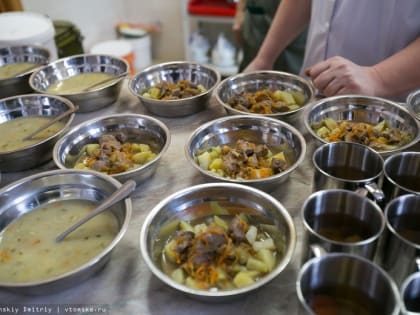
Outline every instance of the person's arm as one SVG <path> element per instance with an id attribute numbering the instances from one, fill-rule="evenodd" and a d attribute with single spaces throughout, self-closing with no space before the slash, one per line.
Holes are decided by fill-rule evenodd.
<path id="1" fill-rule="evenodd" d="M 236 10 L 234 19 L 232 27 L 232 31 L 235 39 L 240 46 L 242 43 L 242 29 L 244 18 L 244 13 L 246 5 L 246 0 L 239 0 L 236 5 Z"/>
<path id="2" fill-rule="evenodd" d="M 259 70 L 272 69 L 274 62 L 280 54 L 305 28 L 310 20 L 311 4 L 311 0 L 282 0 L 277 10 L 271 26 L 255 59 L 249 64 L 245 70 L 245 72 Z"/>
<path id="3" fill-rule="evenodd" d="M 420 37 L 419 37 L 402 50 L 377 64 L 370 67 L 359 66 L 341 57 L 333 57 L 319 63 L 305 70 L 307 75 L 311 78 L 315 86 L 323 95 L 328 96 L 348 94 L 360 94 L 383 97 L 396 97 L 412 90 L 420 87 L 420 71 L 418 70 L 420 65 Z"/>

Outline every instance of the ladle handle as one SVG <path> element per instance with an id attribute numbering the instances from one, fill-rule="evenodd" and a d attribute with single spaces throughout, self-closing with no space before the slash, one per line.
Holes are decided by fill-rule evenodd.
<path id="1" fill-rule="evenodd" d="M 56 242 L 59 242 L 65 238 L 69 234 L 75 230 L 80 226 L 94 217 L 100 213 L 104 211 L 116 203 L 129 196 L 131 192 L 135 189 L 136 185 L 135 180 L 127 180 L 123 185 L 107 198 L 98 206 L 91 212 L 86 216 L 67 229 L 55 238 Z"/>
<path id="2" fill-rule="evenodd" d="M 124 72 L 124 73 L 119 74 L 110 78 L 107 78 L 96 83 L 84 89 L 83 88 L 83 92 L 87 92 L 92 90 L 106 83 L 116 81 L 126 77 L 128 74 L 128 72 Z"/>
<path id="3" fill-rule="evenodd" d="M 49 127 L 58 121 L 77 111 L 79 107 L 76 105 L 72 108 L 70 108 L 66 111 L 56 116 L 45 124 L 27 136 L 23 138 L 23 140 L 27 140 L 32 138 L 35 135 Z"/>

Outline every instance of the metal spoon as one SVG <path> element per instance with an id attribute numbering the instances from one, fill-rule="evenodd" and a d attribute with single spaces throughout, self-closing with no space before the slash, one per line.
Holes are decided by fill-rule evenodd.
<path id="1" fill-rule="evenodd" d="M 136 184 L 134 180 L 128 180 L 118 189 L 112 194 L 104 200 L 91 212 L 86 216 L 68 228 L 63 232 L 56 237 L 54 241 L 58 242 L 62 241 L 67 235 L 71 233 L 75 230 L 80 226 L 88 221 L 92 218 L 106 210 L 113 205 L 123 199 L 127 198 L 130 194 L 135 188 Z"/>
<path id="2" fill-rule="evenodd" d="M 44 125 L 40 127 L 33 132 L 22 139 L 23 141 L 31 139 L 33 136 L 44 130 L 52 125 L 58 121 L 70 115 L 76 111 L 77 111 L 79 107 L 77 105 L 72 108 L 71 108 L 64 112 L 56 116 L 52 119 L 50 120 Z"/>
<path id="3" fill-rule="evenodd" d="M 115 81 L 126 76 L 127 76 L 128 72 L 124 72 L 124 73 L 119 74 L 115 76 L 109 77 L 94 84 L 88 87 L 83 89 L 82 92 L 86 92 L 91 90 L 99 86 L 112 81 Z"/>

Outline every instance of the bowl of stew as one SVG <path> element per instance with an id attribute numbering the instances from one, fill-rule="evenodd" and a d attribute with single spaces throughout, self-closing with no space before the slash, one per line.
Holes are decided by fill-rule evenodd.
<path id="1" fill-rule="evenodd" d="M 346 141 L 359 143 L 369 146 L 384 157 L 400 151 L 405 150 L 418 142 L 420 135 L 420 123 L 406 108 L 392 101 L 383 98 L 359 95 L 343 95 L 322 99 L 307 108 L 303 116 L 303 121 L 306 128 L 317 144 L 339 141 Z"/>
<path id="2" fill-rule="evenodd" d="M 211 97 L 213 91 L 220 80 L 220 73 L 210 66 L 194 62 L 182 61 L 173 61 L 154 65 L 134 75 L 129 82 L 129 90 L 136 96 L 149 112 L 160 116 L 171 117 L 179 117 L 193 114 L 205 109 Z"/>
<path id="3" fill-rule="evenodd" d="M 59 115 L 70 109 L 75 109 L 72 102 L 62 97 L 44 94 L 25 94 L 6 98 L 0 100 L 0 170 L 3 172 L 14 172 L 32 168 L 48 161 L 52 159 L 52 151 L 55 143 L 68 129 L 74 118 L 75 114 L 66 117 L 29 139 L 25 140 L 25 137 L 47 123 L 54 117 Z"/>
<path id="4" fill-rule="evenodd" d="M 152 273 L 169 286 L 191 297 L 202 300 L 220 302 L 240 297 L 254 291 L 268 283 L 285 270 L 293 255 L 296 242 L 296 232 L 292 218 L 280 202 L 268 194 L 252 187 L 231 183 L 208 183 L 185 188 L 167 197 L 157 204 L 148 214 L 142 226 L 140 234 L 140 248 L 142 256 Z"/>
<path id="5" fill-rule="evenodd" d="M 20 294 L 37 295 L 51 294 L 79 284 L 97 272 L 110 260 L 112 252 L 127 230 L 132 209 L 131 200 L 128 198 L 117 203 L 106 211 L 93 218 L 70 234 L 60 242 L 55 242 L 55 237 L 87 214 L 104 199 L 117 190 L 121 185 L 118 181 L 106 175 L 91 171 L 77 170 L 54 170 L 36 174 L 19 180 L 8 185 L 0 190 L 0 231 L 2 235 L 0 246 L 0 288 L 13 291 Z"/>
<path id="6" fill-rule="evenodd" d="M 138 184 L 153 175 L 160 161 L 170 144 L 170 132 L 166 125 L 157 119 L 149 116 L 137 114 L 113 114 L 92 119 L 78 125 L 73 128 L 55 144 L 53 151 L 53 159 L 58 168 L 65 169 L 73 169 L 71 168 L 90 170 L 107 174 L 122 182 L 133 178 Z"/>
<path id="7" fill-rule="evenodd" d="M 306 151 L 306 142 L 301 133 L 291 125 L 280 120 L 261 116 L 243 115 L 235 115 L 219 118 L 205 123 L 192 132 L 185 145 L 185 155 L 191 165 L 208 180 L 243 184 L 251 186 L 267 191 L 273 191 L 279 188 L 288 178 L 291 173 L 303 162 Z"/>
<path id="8" fill-rule="evenodd" d="M 44 93 L 62 96 L 67 98 L 79 106 L 79 112 L 89 112 L 97 110 L 110 105 L 117 101 L 125 78 L 128 74 L 129 70 L 129 65 L 124 59 L 113 56 L 97 54 L 81 54 L 67 57 L 57 60 L 33 72 L 29 78 L 29 83 L 33 90 L 39 93 Z"/>

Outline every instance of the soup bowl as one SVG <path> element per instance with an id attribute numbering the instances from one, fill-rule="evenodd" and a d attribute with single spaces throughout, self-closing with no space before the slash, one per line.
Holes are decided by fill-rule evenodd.
<path id="1" fill-rule="evenodd" d="M 380 147 L 373 147 L 370 141 L 371 135 L 362 131 L 353 133 L 354 137 L 349 133 L 344 133 L 346 136 L 345 141 L 361 143 L 370 146 L 383 157 L 391 155 L 397 152 L 405 150 L 418 142 L 420 135 L 420 124 L 413 115 L 397 103 L 382 98 L 358 95 L 343 95 L 322 99 L 306 109 L 303 115 L 303 120 L 305 127 L 318 145 L 330 142 L 322 134 L 321 129 L 328 132 L 339 129 L 334 129 L 334 123 L 345 121 L 360 123 L 367 123 L 376 126 L 378 129 L 377 143 L 381 142 L 380 138 L 394 141 Z M 392 135 L 401 132 L 401 136 L 397 138 Z M 329 122 L 333 121 L 333 126 L 328 127 L 327 119 Z M 338 136 L 334 141 L 341 141 Z"/>
<path id="2" fill-rule="evenodd" d="M 227 182 L 244 184 L 261 189 L 265 191 L 272 191 L 279 187 L 297 167 L 301 164 L 304 159 L 306 151 L 306 143 L 299 131 L 289 124 L 279 120 L 267 117 L 247 115 L 235 115 L 220 118 L 203 124 L 192 133 L 186 143 L 185 148 L 185 154 L 190 164 L 209 180 L 214 180 Z M 287 162 L 285 169 L 268 177 L 244 179 L 240 177 L 232 178 L 213 171 L 211 164 L 206 168 L 203 167 L 204 163 L 200 162 L 204 153 L 214 147 L 222 147 L 226 145 L 233 147 L 237 141 L 242 139 L 257 144 L 265 145 L 274 153 L 283 152 L 285 158 Z M 214 153 L 209 152 L 210 156 Z"/>
<path id="3" fill-rule="evenodd" d="M 33 90 L 39 93 L 45 93 L 63 96 L 67 98 L 79 106 L 79 112 L 91 112 L 107 106 L 117 101 L 120 93 L 124 78 L 128 75 L 129 65 L 124 59 L 108 55 L 92 54 L 82 54 L 68 57 L 57 60 L 33 72 L 29 79 L 29 83 Z M 75 80 L 76 77 L 82 78 L 81 75 L 85 75 L 89 73 L 95 73 L 103 77 L 95 78 L 92 82 L 82 80 L 89 80 L 85 77 L 80 81 L 73 81 L 71 90 L 50 90 L 54 87 L 58 87 L 68 80 Z M 109 80 L 102 84 L 103 80 Z"/>
<path id="4" fill-rule="evenodd" d="M 10 122 L 20 118 L 43 117 L 51 118 L 65 112 L 69 109 L 74 109 L 73 103 L 64 98 L 57 96 L 42 94 L 26 94 L 17 96 L 6 98 L 0 100 L 0 124 Z M 74 118 L 74 113 L 61 120 L 63 127 L 46 138 L 39 139 L 39 141 L 26 145 L 21 148 L 5 149 L 0 151 L 0 170 L 3 172 L 14 172 L 32 168 L 52 159 L 52 153 L 53 147 L 57 140 L 66 132 Z M 13 129 L 5 128 L 2 135 L 3 139 L 19 138 L 19 134 L 6 135 L 8 129 L 13 133 Z M 27 124 L 32 124 L 28 120 Z M 25 136 L 22 134 L 21 140 Z"/>
<path id="5" fill-rule="evenodd" d="M 206 107 L 211 97 L 213 90 L 220 80 L 220 73 L 211 67 L 199 63 L 184 61 L 176 61 L 174 62 L 162 63 L 147 68 L 133 76 L 129 83 L 129 90 L 136 96 L 149 112 L 160 116 L 171 117 L 178 117 L 193 114 L 202 110 Z M 187 80 L 192 83 L 204 87 L 205 91 L 197 95 L 175 99 L 156 99 L 145 96 L 145 92 L 158 84 L 165 83 L 176 83 L 182 80 Z"/>
<path id="6" fill-rule="evenodd" d="M 1 75 L 0 78 L 0 98 L 3 98 L 17 95 L 29 93 L 33 91 L 29 83 L 29 76 L 38 68 L 48 64 L 50 57 L 50 52 L 45 48 L 38 46 L 27 45 L 25 46 L 15 46 L 0 48 L 0 67 L 3 71 L 0 70 Z"/>
<path id="7" fill-rule="evenodd" d="M 230 183 L 208 183 L 194 186 L 178 191 L 159 202 L 148 214 L 142 226 L 140 234 L 140 248 L 142 257 L 153 274 L 166 284 L 190 297 L 211 302 L 221 302 L 240 297 L 256 290 L 275 278 L 284 270 L 292 258 L 296 242 L 296 232 L 292 218 L 280 202 L 268 194 L 252 187 Z M 162 252 L 169 235 L 175 232 L 181 221 L 193 223 L 216 215 L 223 219 L 243 213 L 249 218 L 250 225 L 252 223 L 259 227 L 265 226 L 265 231 L 274 241 L 274 245 L 278 252 L 277 259 L 272 270 L 255 281 L 245 286 L 227 289 L 219 289 L 215 288 L 205 289 L 191 287 L 185 283 L 180 283 L 163 271 L 163 259 Z"/>
<path id="8" fill-rule="evenodd" d="M 284 120 L 290 123 L 296 123 L 303 109 L 312 102 L 315 96 L 315 92 L 314 88 L 310 82 L 304 78 L 293 74 L 277 71 L 254 71 L 256 72 L 242 73 L 224 79 L 217 87 L 215 92 L 218 103 L 226 109 L 227 113 L 235 115 L 242 114 L 256 115 L 274 118 Z M 294 94 L 298 91 L 303 99 L 298 101 L 302 104 L 289 108 L 285 108 L 277 111 L 275 110 L 271 113 L 259 113 L 251 112 L 244 107 L 238 108 L 230 104 L 230 100 L 236 95 L 243 93 L 254 93 L 266 89 L 274 91 L 279 90 Z M 296 102 L 295 96 L 292 101 Z M 249 99 L 244 101 L 248 103 Z"/>
<path id="9" fill-rule="evenodd" d="M 63 201 L 86 200 L 94 203 L 98 203 L 119 188 L 122 184 L 110 177 L 96 172 L 77 170 L 54 170 L 36 174 L 22 179 L 8 185 L 0 190 L 0 231 L 2 232 L 23 216 L 30 213 L 37 208 Z M 130 199 L 125 199 L 112 206 L 107 212 L 112 214 L 117 223 L 117 231 L 111 242 L 92 258 L 71 270 L 61 274 L 32 281 L 8 282 L 0 279 L 0 288 L 13 291 L 20 294 L 37 295 L 49 294 L 78 284 L 87 279 L 102 268 L 110 260 L 111 252 L 120 241 L 127 230 L 132 208 Z M 62 214 L 57 218 L 50 218 L 59 222 Z M 60 206 L 53 211 L 60 211 Z M 50 235 L 53 240 L 57 235 Z M 36 260 L 31 263 L 37 264 Z M 66 242 L 65 238 L 62 243 Z"/>
<path id="10" fill-rule="evenodd" d="M 92 144 L 97 144 L 101 136 L 124 134 L 126 138 L 125 143 L 139 143 L 148 145 L 153 153 L 157 154 L 153 159 L 141 164 L 140 166 L 117 173 L 115 173 L 109 175 L 122 182 L 131 179 L 135 180 L 138 184 L 142 182 L 152 175 L 156 169 L 159 162 L 169 146 L 170 142 L 170 133 L 166 125 L 156 119 L 149 116 L 136 114 L 115 114 L 92 119 L 80 124 L 72 129 L 55 144 L 53 151 L 53 159 L 55 163 L 59 168 L 64 169 L 74 168 L 79 161 L 81 156 L 87 145 Z"/>

